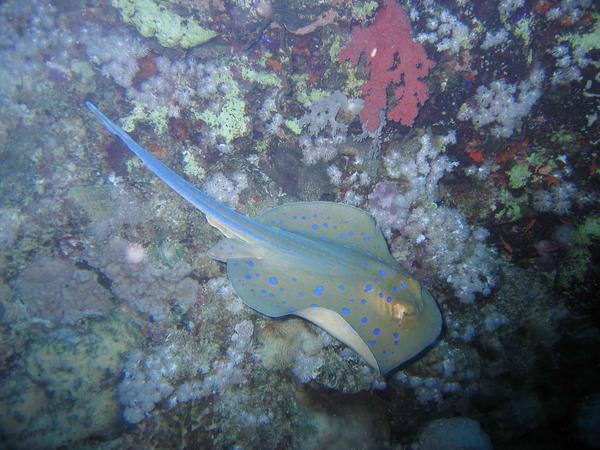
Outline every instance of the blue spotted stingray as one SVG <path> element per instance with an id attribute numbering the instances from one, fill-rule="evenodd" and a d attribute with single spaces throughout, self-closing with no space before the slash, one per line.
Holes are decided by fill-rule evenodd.
<path id="1" fill-rule="evenodd" d="M 192 185 L 135 142 L 129 135 L 109 119 L 88 101 L 87 106 L 102 122 L 107 129 L 119 138 L 161 179 L 205 215 L 209 223 L 226 236 L 208 252 L 212 258 L 226 263 L 228 276 L 237 293 L 247 306 L 272 318 L 294 315 L 311 321 L 353 349 L 378 372 L 385 375 L 430 346 L 440 334 L 442 323 L 441 313 L 430 292 L 403 270 L 391 255 L 384 237 L 371 216 L 364 211 L 348 205 L 329 202 L 302 202 L 290 203 L 270 209 L 253 220 L 225 206 Z"/>

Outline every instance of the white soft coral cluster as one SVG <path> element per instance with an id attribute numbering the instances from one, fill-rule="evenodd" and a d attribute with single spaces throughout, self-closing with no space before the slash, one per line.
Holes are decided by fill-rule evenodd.
<path id="1" fill-rule="evenodd" d="M 232 175 L 232 180 L 228 179 L 223 173 L 218 172 L 210 177 L 208 181 L 204 183 L 203 190 L 212 197 L 234 208 L 238 205 L 239 199 L 239 194 L 248 187 L 248 180 L 246 174 L 238 171 Z"/>
<path id="2" fill-rule="evenodd" d="M 521 119 L 528 114 L 541 95 L 541 86 L 544 79 L 544 71 L 538 68 L 532 71 L 529 78 L 518 83 L 511 84 L 503 80 L 494 81 L 488 86 L 479 86 L 475 97 L 462 105 L 458 114 L 458 119 L 462 121 L 471 120 L 474 126 L 478 129 L 492 124 L 491 133 L 497 137 L 510 137 Z"/>
<path id="3" fill-rule="evenodd" d="M 89 250 L 87 256 L 87 262 L 92 266 L 97 268 L 112 281 L 111 290 L 113 294 L 141 313 L 149 316 L 155 321 L 163 321 L 169 317 L 172 304 L 177 305 L 183 312 L 187 311 L 196 300 L 199 290 L 199 284 L 189 276 L 192 271 L 191 266 L 184 261 L 179 261 L 172 267 L 162 267 L 152 262 L 147 256 L 147 252 L 141 245 L 127 241 L 119 236 L 114 236 L 105 244 Z"/>
<path id="4" fill-rule="evenodd" d="M 218 82 L 228 77 L 229 69 L 225 67 L 217 67 L 214 63 L 201 61 L 191 56 L 186 59 L 172 61 L 166 56 L 154 57 L 155 73 L 148 74 L 148 78 L 135 83 L 135 78 L 140 69 L 139 59 L 149 54 L 149 49 L 138 36 L 126 29 L 118 28 L 108 28 L 94 24 L 81 28 L 79 37 L 91 61 L 100 67 L 103 74 L 111 77 L 120 86 L 124 88 L 128 99 L 136 103 L 137 107 L 152 112 L 165 111 L 170 118 L 179 116 L 181 109 L 188 107 L 193 103 L 213 101 L 209 105 L 209 109 L 218 110 L 216 93 L 224 94 L 227 88 L 226 84 Z"/>
<path id="5" fill-rule="evenodd" d="M 179 370 L 179 365 L 173 352 L 168 349 L 145 357 L 140 351 L 134 351 L 129 354 L 123 370 L 123 378 L 117 389 L 120 403 L 124 406 L 123 417 L 127 423 L 134 424 L 140 422 L 161 400 L 171 395 L 174 389 L 172 380 Z"/>
<path id="6" fill-rule="evenodd" d="M 380 226 L 389 238 L 392 229 L 400 230 L 405 227 L 412 208 L 419 204 L 428 206 L 437 201 L 439 181 L 444 174 L 454 168 L 456 163 L 451 161 L 442 153 L 447 145 L 455 143 L 456 135 L 452 132 L 446 136 L 433 139 L 431 135 L 425 134 L 416 141 L 409 143 L 410 147 L 418 146 L 418 151 L 408 151 L 399 149 L 393 150 L 384 157 L 384 162 L 389 178 L 400 180 L 403 186 L 402 195 L 398 195 L 398 186 L 396 182 L 379 182 L 369 196 L 370 210 Z"/>
<path id="7" fill-rule="evenodd" d="M 92 63 L 100 66 L 103 75 L 110 77 L 119 85 L 127 89 L 132 87 L 134 77 L 139 70 L 138 59 L 146 55 L 150 49 L 135 34 L 124 28 L 105 29 L 96 24 L 90 24 L 80 29 L 79 39 L 86 51 Z"/>
<path id="8" fill-rule="evenodd" d="M 392 246 L 394 253 L 406 256 L 406 261 L 413 267 L 417 267 L 419 262 L 424 263 L 435 271 L 437 277 L 452 286 L 455 294 L 463 303 L 472 303 L 477 293 L 488 296 L 495 283 L 495 252 L 487 247 L 485 243 L 488 233 L 484 228 L 470 226 L 458 210 L 445 207 L 439 207 L 432 209 L 418 207 L 411 211 L 406 224 L 399 237 L 393 241 Z"/>
<path id="9" fill-rule="evenodd" d="M 539 212 L 553 212 L 559 215 L 567 215 L 571 213 L 572 204 L 573 200 L 577 198 L 577 187 L 572 183 L 564 183 L 557 186 L 553 186 L 549 191 L 541 189 L 535 190 L 532 194 L 532 207 Z"/>
<path id="10" fill-rule="evenodd" d="M 249 320 L 244 320 L 235 325 L 230 345 L 222 358 L 215 361 L 210 365 L 204 361 L 191 360 L 185 352 L 181 352 L 176 344 L 165 344 L 146 356 L 141 351 L 134 351 L 129 354 L 123 370 L 123 378 L 117 389 L 120 403 L 124 407 L 123 417 L 126 422 L 133 424 L 140 422 L 160 403 L 164 401 L 168 407 L 173 407 L 178 403 L 198 399 L 216 392 L 224 392 L 227 388 L 244 382 L 244 373 L 239 367 L 245 358 L 252 340 L 255 325 Z M 185 382 L 180 381 L 187 378 Z"/>
<path id="11" fill-rule="evenodd" d="M 558 4 L 554 1 L 553 7 L 547 11 L 545 16 L 548 20 L 565 19 L 574 22 L 580 19 L 584 13 L 592 4 L 592 0 L 563 0 Z"/>
<path id="12" fill-rule="evenodd" d="M 400 233 L 392 242 L 392 250 L 412 271 L 421 267 L 452 286 L 456 295 L 462 302 L 472 303 L 477 293 L 488 295 L 495 283 L 494 274 L 496 267 L 494 252 L 485 245 L 487 230 L 470 226 L 459 211 L 442 206 L 437 206 L 439 181 L 446 172 L 452 170 L 455 164 L 442 154 L 445 146 L 455 142 L 454 134 L 433 138 L 428 134 L 403 146 L 403 151 L 393 150 L 383 159 L 388 175 L 397 181 L 379 182 L 369 196 L 369 209 L 388 237 L 394 230 Z"/>
<path id="13" fill-rule="evenodd" d="M 301 127 L 308 129 L 308 135 L 302 135 L 299 140 L 303 155 L 303 162 L 309 166 L 321 161 L 329 162 L 338 154 L 336 146 L 346 141 L 348 126 L 342 121 L 338 121 L 337 117 L 340 112 L 346 110 L 350 114 L 358 114 L 362 108 L 362 100 L 349 100 L 341 91 L 337 91 L 332 94 L 312 104 L 309 111 L 300 118 L 299 123 Z"/>
<path id="14" fill-rule="evenodd" d="M 510 17 L 513 13 L 524 5 L 524 0 L 501 0 L 498 5 L 498 10 L 502 18 L 506 18 Z"/>
<path id="15" fill-rule="evenodd" d="M 424 13 L 430 16 L 426 21 L 427 32 L 419 33 L 414 40 L 421 43 L 427 43 L 435 45 L 438 52 L 448 52 L 458 55 L 462 49 L 472 47 L 474 41 L 475 33 L 471 32 L 468 26 L 462 22 L 448 10 L 444 9 L 440 10 L 436 8 L 432 2 L 427 4 Z"/>
<path id="16" fill-rule="evenodd" d="M 553 85 L 565 85 L 574 82 L 582 81 L 582 70 L 589 65 L 591 60 L 587 57 L 586 50 L 580 46 L 573 49 L 567 43 L 554 46 L 551 53 L 556 60 L 556 67 L 552 75 L 551 81 Z"/>

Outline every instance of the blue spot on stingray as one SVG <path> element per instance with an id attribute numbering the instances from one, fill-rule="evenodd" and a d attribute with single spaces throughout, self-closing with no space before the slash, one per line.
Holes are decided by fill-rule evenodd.
<path id="1" fill-rule="evenodd" d="M 371 347 L 375 347 L 377 344 L 378 343 L 374 340 L 370 341 L 369 340 L 369 344 Z"/>
<path id="2" fill-rule="evenodd" d="M 267 294 L 266 293 L 266 290 L 265 289 L 261 289 L 260 293 L 263 295 Z"/>
<path id="3" fill-rule="evenodd" d="M 394 339 L 396 339 L 396 340 L 400 338 L 400 333 L 398 332 L 394 332 L 393 335 Z"/>
<path id="4" fill-rule="evenodd" d="M 295 277 L 292 277 L 291 280 L 294 284 L 295 283 L 299 280 Z"/>
<path id="5" fill-rule="evenodd" d="M 279 290 L 279 292 L 283 292 L 284 288 L 283 290 L 283 287 L 280 287 Z"/>
<path id="6" fill-rule="evenodd" d="M 396 292 L 399 292 L 401 290 L 397 287 L 395 287 L 392 289 Z"/>
<path id="7" fill-rule="evenodd" d="M 372 290 L 373 288 L 374 287 L 370 284 L 367 284 L 365 288 L 365 292 L 368 292 Z"/>
<path id="8" fill-rule="evenodd" d="M 367 324 L 368 322 L 368 317 L 364 316 L 366 317 L 362 317 L 360 321 L 361 321 L 362 324 Z"/>
<path id="9" fill-rule="evenodd" d="M 294 313 L 298 310 L 295 308 L 289 308 L 288 311 L 290 313 Z"/>
<path id="10" fill-rule="evenodd" d="M 343 308 L 342 311 L 344 315 L 350 315 L 351 313 L 351 309 L 347 308 Z"/>
<path id="11" fill-rule="evenodd" d="M 317 214 L 315 213 L 313 213 L 312 217 L 315 218 L 317 217 Z"/>
<path id="12" fill-rule="evenodd" d="M 377 277 L 375 278 L 375 282 L 379 284 L 382 281 L 381 278 Z"/>
<path id="13" fill-rule="evenodd" d="M 296 215 L 295 214 L 292 218 L 293 220 L 297 220 L 298 216 Z"/>
<path id="14" fill-rule="evenodd" d="M 301 219 L 302 220 L 306 220 L 306 216 L 302 216 Z"/>
<path id="15" fill-rule="evenodd" d="M 341 292 L 345 291 L 345 286 L 341 284 L 338 286 L 338 288 Z"/>
<path id="16" fill-rule="evenodd" d="M 314 296 L 319 297 L 321 296 L 324 290 L 324 287 L 320 285 L 317 285 L 315 288 L 314 292 Z"/>
<path id="17" fill-rule="evenodd" d="M 304 296 L 304 292 L 299 292 L 298 295 L 299 298 L 303 298 Z"/>
<path id="18" fill-rule="evenodd" d="M 284 298 L 281 302 L 283 304 L 287 304 L 287 302 Z"/>
<path id="19" fill-rule="evenodd" d="M 378 328 L 374 328 L 373 330 L 373 334 L 376 336 L 380 336 L 381 332 L 382 331 Z"/>
<path id="20" fill-rule="evenodd" d="M 367 300 L 365 299 L 361 299 L 361 303 L 364 305 L 368 304 L 367 303 Z"/>
<path id="21" fill-rule="evenodd" d="M 385 295 L 383 294 L 385 293 L 381 292 L 379 294 L 379 298 L 382 298 L 383 299 Z"/>
<path id="22" fill-rule="evenodd" d="M 269 280 L 268 280 L 271 285 L 277 285 L 278 283 L 278 281 L 276 277 L 270 277 Z"/>
<path id="23" fill-rule="evenodd" d="M 338 228 L 337 224 L 336 226 L 335 224 L 333 227 L 334 230 L 337 230 Z"/>
<path id="24" fill-rule="evenodd" d="M 349 233 L 348 231 L 348 236 L 351 237 L 355 235 L 356 234 L 352 231 L 350 231 Z"/>
<path id="25" fill-rule="evenodd" d="M 270 294 L 269 292 L 268 297 L 272 299 L 273 297 L 274 299 L 274 296 L 271 292 Z"/>
<path id="26" fill-rule="evenodd" d="M 248 261 L 247 262 L 248 267 L 252 267 L 254 264 L 254 262 L 250 260 Z"/>
<path id="27" fill-rule="evenodd" d="M 259 278 L 260 276 L 260 274 L 258 273 L 256 273 L 254 274 L 255 278 Z"/>
<path id="28" fill-rule="evenodd" d="M 311 306 L 313 308 L 317 308 L 319 305 L 315 303 L 312 303 Z"/>
<path id="29" fill-rule="evenodd" d="M 395 341 L 394 344 L 394 346 L 398 347 L 399 345 L 399 341 Z"/>
<path id="30" fill-rule="evenodd" d="M 402 289 L 406 289 L 407 288 L 407 284 L 406 282 L 402 282 L 401 287 Z"/>
<path id="31" fill-rule="evenodd" d="M 373 253 L 370 252 L 366 252 L 366 255 L 372 258 L 374 256 Z"/>
<path id="32" fill-rule="evenodd" d="M 318 230 L 319 226 L 318 224 L 313 224 L 312 227 L 313 230 Z"/>
<path id="33" fill-rule="evenodd" d="M 327 223 L 323 223 L 323 227 L 326 228 L 330 227 L 329 226 L 329 224 Z"/>
<path id="34" fill-rule="evenodd" d="M 386 274 L 385 270 L 380 270 L 379 274 L 383 277 L 387 276 L 386 275 Z"/>
<path id="35" fill-rule="evenodd" d="M 350 302 L 354 304 L 355 303 L 355 299 L 353 297 L 350 301 L 352 301 Z"/>
<path id="36" fill-rule="evenodd" d="M 387 297 L 386 301 L 391 304 L 393 302 L 393 298 L 391 297 Z"/>
<path id="37" fill-rule="evenodd" d="M 342 239 L 346 239 L 347 235 L 346 237 L 346 234 L 341 233 L 339 237 Z"/>

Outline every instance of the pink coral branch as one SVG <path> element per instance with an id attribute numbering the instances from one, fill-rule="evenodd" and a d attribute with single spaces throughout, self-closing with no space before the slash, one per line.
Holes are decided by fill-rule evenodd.
<path id="1" fill-rule="evenodd" d="M 339 57 L 340 62 L 348 60 L 356 67 L 363 52 L 367 59 L 366 69 L 370 76 L 369 80 L 363 85 L 361 91 L 365 104 L 360 116 L 361 122 L 367 126 L 368 131 L 375 132 L 381 124 L 380 114 L 387 109 L 387 119 L 412 127 L 419 109 L 428 98 L 428 86 L 419 79 L 426 77 L 435 63 L 428 58 L 423 46 L 412 41 L 410 20 L 404 10 L 393 0 L 386 0 L 370 27 L 353 27 L 351 40 Z"/>

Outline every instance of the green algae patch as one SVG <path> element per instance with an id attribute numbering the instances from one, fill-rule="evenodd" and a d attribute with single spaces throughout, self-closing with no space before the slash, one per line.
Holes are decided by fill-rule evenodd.
<path id="1" fill-rule="evenodd" d="M 569 34 L 561 36 L 558 40 L 570 42 L 575 48 L 582 49 L 586 54 L 591 51 L 600 49 L 600 14 L 593 14 L 594 24 L 591 32 L 579 35 L 577 34 Z"/>
<path id="2" fill-rule="evenodd" d="M 194 177 L 199 180 L 203 180 L 206 176 L 206 172 L 192 153 L 188 151 L 183 152 L 184 169 L 184 173 L 190 177 Z"/>
<path id="3" fill-rule="evenodd" d="M 600 240 L 600 217 L 589 217 L 577 228 L 576 237 L 577 242 L 585 246 L 591 245 L 595 241 Z"/>
<path id="4" fill-rule="evenodd" d="M 216 112 L 211 110 L 193 111 L 196 119 L 204 121 L 215 130 L 217 134 L 223 138 L 227 144 L 231 143 L 234 139 L 244 136 L 248 133 L 249 129 L 250 120 L 246 113 L 246 104 L 243 98 L 241 90 L 237 82 L 228 74 L 219 76 L 217 82 L 218 84 L 223 83 L 227 86 L 220 111 Z"/>
<path id="5" fill-rule="evenodd" d="M 289 119 L 284 121 L 285 126 L 293 133 L 296 135 L 300 135 L 302 131 L 299 123 L 299 119 Z"/>
<path id="6" fill-rule="evenodd" d="M 138 122 L 146 122 L 151 124 L 156 134 L 163 135 L 168 129 L 168 117 L 169 111 L 168 107 L 164 106 L 159 107 L 153 110 L 149 109 L 141 103 L 134 101 L 134 107 L 130 114 L 122 119 L 121 120 L 121 125 L 124 130 L 129 133 L 134 131 Z"/>
<path id="7" fill-rule="evenodd" d="M 281 88 L 282 84 L 281 80 L 275 74 L 264 72 L 258 72 L 253 70 L 248 67 L 241 67 L 241 75 L 244 80 L 259 84 L 259 85 L 269 87 L 276 87 Z"/>
<path id="8" fill-rule="evenodd" d="M 517 164 L 510 169 L 509 176 L 509 182 L 512 189 L 518 189 L 524 187 L 527 183 L 531 175 L 527 164 Z"/>
<path id="9" fill-rule="evenodd" d="M 501 209 L 495 214 L 495 219 L 511 222 L 518 220 L 522 217 L 522 213 L 521 206 L 527 203 L 527 195 L 524 194 L 516 199 L 507 189 L 501 189 L 498 199 L 501 205 Z"/>
<path id="10" fill-rule="evenodd" d="M 155 37 L 162 46 L 170 48 L 179 47 L 186 49 L 202 44 L 216 37 L 217 33 L 201 26 L 193 19 L 179 16 L 164 6 L 151 0 L 112 0 L 112 5 L 120 11 L 124 22 L 135 26 L 144 37 Z"/>

